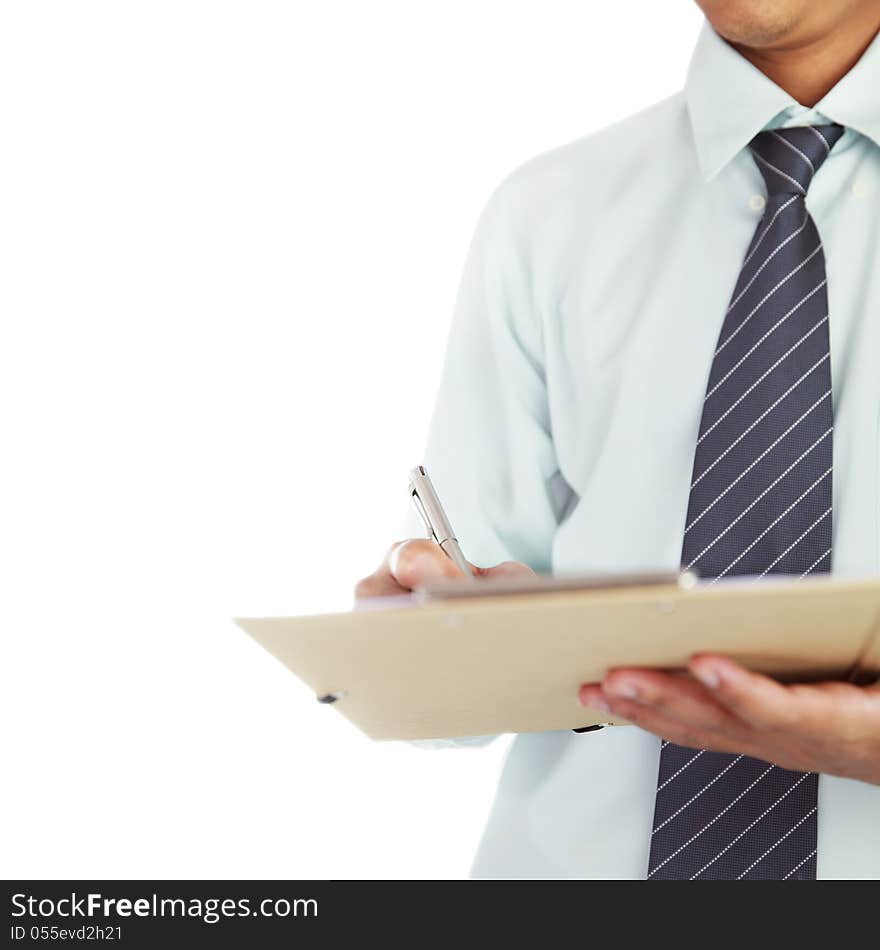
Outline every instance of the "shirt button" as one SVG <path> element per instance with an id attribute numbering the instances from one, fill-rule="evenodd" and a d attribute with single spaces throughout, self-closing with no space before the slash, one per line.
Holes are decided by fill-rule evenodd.
<path id="1" fill-rule="evenodd" d="M 870 189 L 868 183 L 863 180 L 858 180 L 852 184 L 852 193 L 855 197 L 860 198 L 866 197 L 869 193 Z"/>
<path id="2" fill-rule="evenodd" d="M 757 194 L 750 196 L 748 204 L 750 209 L 756 212 L 759 212 L 764 210 L 766 204 L 766 200 L 764 196 Z"/>

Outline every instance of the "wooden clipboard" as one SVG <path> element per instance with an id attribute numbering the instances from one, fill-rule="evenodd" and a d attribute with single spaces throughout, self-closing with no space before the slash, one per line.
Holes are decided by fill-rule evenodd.
<path id="1" fill-rule="evenodd" d="M 863 679 L 880 675 L 880 579 L 843 581 L 822 577 L 801 579 L 728 580 L 684 585 L 671 582 L 549 590 L 485 591 L 482 596 L 413 597 L 352 612 L 301 617 L 243 618 L 235 622 L 314 690 L 316 695 L 374 739 L 422 739 L 581 728 L 606 721 L 608 715 L 585 710 L 576 702 L 579 685 L 600 680 L 610 668 L 626 665 L 681 669 L 695 652 L 722 652 L 751 668 L 784 679 L 840 678 Z"/>

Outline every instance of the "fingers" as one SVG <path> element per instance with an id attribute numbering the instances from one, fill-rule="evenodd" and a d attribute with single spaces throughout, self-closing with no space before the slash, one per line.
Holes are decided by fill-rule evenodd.
<path id="1" fill-rule="evenodd" d="M 876 684 L 865 688 L 842 682 L 784 685 L 760 674 L 752 673 L 726 657 L 706 654 L 694 656 L 688 666 L 693 678 L 644 669 L 622 669 L 610 671 L 602 682 L 580 687 L 579 702 L 590 708 L 607 712 L 681 746 L 749 756 L 789 769 L 821 772 L 880 783 L 880 692 Z"/>
<path id="2" fill-rule="evenodd" d="M 796 692 L 766 676 L 748 671 L 728 658 L 714 655 L 696 655 L 688 665 L 692 674 L 701 682 L 716 701 L 746 723 L 755 728 L 784 728 L 798 724 L 808 712 L 809 700 L 798 702 Z"/>
<path id="3" fill-rule="evenodd" d="M 388 568 L 388 559 L 391 553 L 401 542 L 397 542 L 388 552 L 379 568 L 371 574 L 357 582 L 355 589 L 355 606 L 361 601 L 367 600 L 372 598 L 390 596 L 399 596 L 409 591 L 399 584 Z"/>
<path id="4" fill-rule="evenodd" d="M 612 701 L 631 701 L 643 706 L 649 706 L 656 713 L 679 722 L 698 723 L 703 730 L 720 731 L 732 729 L 737 725 L 736 717 L 727 709 L 718 703 L 704 685 L 688 677 L 649 670 L 613 670 L 605 678 L 602 685 L 603 693 Z"/>
<path id="5" fill-rule="evenodd" d="M 395 543 L 391 547 L 377 570 L 357 583 L 355 590 L 355 602 L 377 597 L 399 596 L 407 593 L 419 585 L 431 579 L 460 576 L 459 571 L 449 558 L 434 541 L 423 539 L 411 539 Z"/>
<path id="6" fill-rule="evenodd" d="M 433 540 L 421 539 L 409 539 L 392 545 L 379 568 L 372 574 L 358 582 L 355 589 L 355 602 L 376 597 L 402 595 L 428 582 L 447 578 L 452 579 L 461 577 L 459 570 L 446 553 Z M 468 562 L 470 569 L 474 575 L 480 578 L 534 574 L 531 568 L 524 564 L 513 561 L 507 561 L 488 568 L 479 568 Z"/>
<path id="7" fill-rule="evenodd" d="M 630 699 L 615 697 L 605 693 L 602 685 L 592 684 L 580 688 L 579 699 L 581 703 L 591 709 L 610 713 L 614 718 L 623 719 L 662 738 L 681 746 L 696 749 L 709 749 L 721 752 L 742 752 L 743 737 L 737 738 L 706 728 L 700 722 L 688 722 L 676 719 L 652 707 Z"/>
<path id="8" fill-rule="evenodd" d="M 727 658 L 702 654 L 693 658 L 690 665 L 692 672 L 703 681 L 716 699 L 745 723 L 766 735 L 776 732 L 799 736 L 806 742 L 833 732 L 843 741 L 862 738 L 862 730 L 880 708 L 880 696 L 874 687 L 860 687 L 841 682 L 783 685 L 765 676 L 748 671 Z"/>
<path id="9" fill-rule="evenodd" d="M 481 577 L 515 576 L 518 575 L 534 575 L 535 573 L 530 567 L 520 562 L 512 561 L 506 561 L 489 568 L 474 568 L 474 572 Z"/>

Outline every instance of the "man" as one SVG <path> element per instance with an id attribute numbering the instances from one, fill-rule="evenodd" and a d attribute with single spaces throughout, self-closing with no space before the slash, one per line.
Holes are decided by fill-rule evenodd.
<path id="1" fill-rule="evenodd" d="M 500 571 L 626 571 L 688 565 L 709 579 L 744 574 L 876 574 L 880 568 L 880 92 L 880 1 L 869 0 L 701 0 L 707 19 L 682 93 L 614 127 L 539 157 L 514 172 L 493 195 L 481 219 L 464 274 L 426 460 L 467 555 L 488 575 Z M 631 720 L 637 727 L 517 736 L 473 871 L 477 876 L 772 879 L 880 876 L 880 687 L 835 683 L 783 686 L 720 657 L 697 656 L 687 680 L 648 670 L 618 670 L 579 691 L 582 704 Z M 382 568 L 358 585 L 358 596 L 385 595 L 456 569 L 432 543 L 409 540 L 392 548 Z"/>

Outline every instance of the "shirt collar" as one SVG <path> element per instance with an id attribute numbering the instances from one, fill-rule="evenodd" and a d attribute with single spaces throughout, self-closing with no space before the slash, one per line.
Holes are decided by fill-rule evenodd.
<path id="1" fill-rule="evenodd" d="M 880 100 L 875 91 L 880 81 L 880 35 L 876 37 L 859 61 L 812 110 L 807 110 L 723 40 L 706 21 L 700 35 L 687 75 L 685 93 L 700 169 L 706 181 L 712 178 L 766 126 L 781 124 L 780 115 L 788 110 L 790 115 L 809 116 L 808 121 L 833 121 L 866 135 L 880 146 Z"/>

